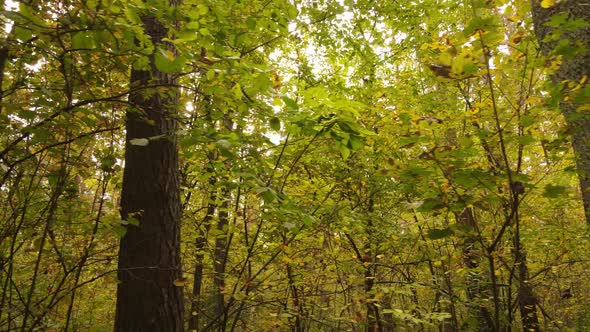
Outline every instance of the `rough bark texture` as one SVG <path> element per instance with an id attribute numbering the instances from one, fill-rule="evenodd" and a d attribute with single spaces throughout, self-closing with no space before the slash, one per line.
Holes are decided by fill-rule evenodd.
<path id="1" fill-rule="evenodd" d="M 131 70 L 131 89 L 156 85 L 161 86 L 157 89 L 139 89 L 128 96 L 132 106 L 127 113 L 126 124 L 127 135 L 126 140 L 125 167 L 121 200 L 121 213 L 123 220 L 138 219 L 139 225 L 128 225 L 126 234 L 121 240 L 119 256 L 119 285 L 117 291 L 117 301 L 115 331 L 127 332 L 136 331 L 160 331 L 171 332 L 183 330 L 183 289 L 174 285 L 174 281 L 181 277 L 180 242 L 180 215 L 178 155 L 175 133 L 177 125 L 174 119 L 177 100 L 176 82 L 172 75 L 160 72 L 154 67 L 152 58 L 152 69 L 147 71 Z M 166 28 L 154 17 L 143 17 L 143 22 L 147 33 L 155 46 L 168 34 Z M 145 146 L 131 145 L 130 139 L 151 138 L 149 144 Z"/>
<path id="2" fill-rule="evenodd" d="M 565 91 L 570 94 L 569 100 L 562 100 L 560 106 L 566 118 L 573 141 L 573 148 L 575 154 L 585 212 L 586 222 L 590 225 L 590 113 L 586 111 L 579 111 L 578 108 L 583 104 L 589 104 L 590 92 L 580 93 L 578 89 L 577 95 L 572 95 L 572 91 Z M 535 30 L 542 52 L 546 55 L 551 55 L 554 51 L 558 40 L 550 40 L 550 36 L 559 29 L 545 25 L 554 14 L 566 13 L 570 19 L 583 20 L 590 23 L 590 0 L 566 0 L 559 2 L 551 8 L 542 8 L 539 0 L 532 0 L 532 11 Z M 586 49 L 573 56 L 564 56 L 561 66 L 552 76 L 554 83 L 558 84 L 568 80 L 579 83 L 583 76 L 588 76 L 590 67 L 590 26 L 574 30 L 563 31 L 560 40 L 569 40 L 570 45 L 577 45 Z"/>

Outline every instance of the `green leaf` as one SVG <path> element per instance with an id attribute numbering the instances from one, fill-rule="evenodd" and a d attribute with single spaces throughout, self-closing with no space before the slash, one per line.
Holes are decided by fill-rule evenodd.
<path id="1" fill-rule="evenodd" d="M 14 29 L 14 33 L 17 39 L 21 40 L 22 41 L 26 41 L 33 37 L 33 31 L 30 29 L 25 29 L 19 26 L 15 26 Z"/>
<path id="2" fill-rule="evenodd" d="M 206 76 L 207 80 L 211 81 L 214 80 L 216 74 L 214 69 L 211 69 L 207 71 Z"/>
<path id="3" fill-rule="evenodd" d="M 491 29 L 494 25 L 494 19 L 493 17 L 483 18 L 477 17 L 470 22 L 468 26 L 464 29 L 463 33 L 465 37 L 469 37 L 470 36 L 477 31 L 487 31 Z"/>
<path id="4" fill-rule="evenodd" d="M 127 231 L 127 229 L 125 226 L 119 225 L 115 225 L 112 229 L 113 231 L 119 239 L 123 238 L 125 235 Z"/>
<path id="5" fill-rule="evenodd" d="M 186 60 L 185 57 L 176 57 L 174 53 L 170 50 L 160 48 L 155 52 L 154 57 L 154 63 L 157 69 L 162 72 L 167 73 L 173 73 L 181 71 L 182 68 Z"/>
<path id="6" fill-rule="evenodd" d="M 346 160 L 347 160 L 350 155 L 351 151 L 350 150 L 347 146 L 343 144 L 339 144 L 339 150 L 343 159 Z"/>
<path id="7" fill-rule="evenodd" d="M 290 98 L 285 96 L 281 97 L 281 98 L 285 104 L 288 110 L 298 110 L 299 106 L 298 106 L 297 102 Z"/>
<path id="8" fill-rule="evenodd" d="M 430 239 L 435 240 L 445 238 L 453 235 L 454 233 L 452 229 L 448 228 L 443 228 L 445 229 L 432 229 L 427 232 L 426 237 Z"/>
<path id="9" fill-rule="evenodd" d="M 545 186 L 543 196 L 549 198 L 557 198 L 564 195 L 567 191 L 568 188 L 564 186 L 549 184 Z"/>
<path id="10" fill-rule="evenodd" d="M 443 203 L 437 199 L 431 198 L 429 198 L 424 201 L 417 209 L 418 212 L 428 212 L 440 209 L 444 207 Z"/>
<path id="11" fill-rule="evenodd" d="M 525 115 L 521 117 L 521 123 L 520 123 L 523 127 L 527 127 L 533 125 L 537 120 L 535 116 L 531 115 Z"/>
<path id="12" fill-rule="evenodd" d="M 551 16 L 549 20 L 545 25 L 549 26 L 550 27 L 557 28 L 563 25 L 567 22 L 568 18 L 568 14 L 564 13 L 559 13 Z"/>
<path id="13" fill-rule="evenodd" d="M 275 192 L 271 188 L 267 187 L 261 187 L 257 189 L 256 188 L 256 193 L 261 197 L 266 204 L 270 204 L 271 203 L 277 199 L 277 196 Z"/>
<path id="14" fill-rule="evenodd" d="M 136 59 L 133 63 L 133 69 L 135 70 L 142 71 L 146 71 L 150 69 L 150 61 L 149 57 L 145 56 L 140 56 L 140 57 Z"/>
<path id="15" fill-rule="evenodd" d="M 518 142 L 523 145 L 530 145 L 535 143 L 536 141 L 536 139 L 531 135 L 524 135 L 518 137 Z"/>
<path id="16" fill-rule="evenodd" d="M 240 99 L 243 97 L 243 93 L 241 89 L 241 85 L 238 83 L 236 83 L 231 89 L 231 90 L 234 95 L 236 99 Z"/>
<path id="17" fill-rule="evenodd" d="M 348 147 L 350 147 L 353 151 L 357 151 L 361 149 L 363 145 L 363 143 L 360 137 L 359 136 L 351 135 L 348 142 Z"/>
<path id="18" fill-rule="evenodd" d="M 562 39 L 560 40 L 559 40 L 553 52 L 558 55 L 562 55 L 566 57 L 567 58 L 572 58 L 576 56 L 587 52 L 588 50 L 585 48 L 574 46 L 571 43 L 568 39 Z"/>
<path id="19" fill-rule="evenodd" d="M 92 49 L 96 47 L 96 38 L 88 32 L 78 32 L 73 35 L 72 40 L 72 47 L 75 49 Z"/>
<path id="20" fill-rule="evenodd" d="M 126 6 L 124 11 L 125 15 L 129 21 L 130 22 L 134 24 L 139 24 L 141 23 L 141 19 L 137 12 L 137 10 L 135 6 L 130 4 Z"/>
<path id="21" fill-rule="evenodd" d="M 303 217 L 303 222 L 306 227 L 309 227 L 314 223 L 315 219 L 311 216 L 307 214 L 306 213 Z"/>
<path id="22" fill-rule="evenodd" d="M 231 141 L 230 141 L 226 139 L 221 139 L 217 141 L 216 140 L 216 145 L 217 144 L 219 148 L 228 149 L 229 149 L 233 146 L 232 145 Z"/>
<path id="23" fill-rule="evenodd" d="M 455 172 L 452 174 L 453 182 L 458 185 L 468 188 L 472 188 L 478 185 L 479 183 L 477 179 L 468 171 L 464 171 L 460 170 L 460 171 Z"/>
<path id="24" fill-rule="evenodd" d="M 117 14 L 121 12 L 121 8 L 115 4 L 111 4 L 108 8 L 109 11 L 114 14 Z"/>
<path id="25" fill-rule="evenodd" d="M 255 30 L 257 25 L 256 19 L 254 17 L 250 16 L 249 16 L 246 21 L 247 26 L 249 30 Z"/>
<path id="26" fill-rule="evenodd" d="M 276 117 L 272 117 L 269 122 L 269 124 L 272 130 L 279 132 L 281 128 L 281 123 L 279 119 Z"/>

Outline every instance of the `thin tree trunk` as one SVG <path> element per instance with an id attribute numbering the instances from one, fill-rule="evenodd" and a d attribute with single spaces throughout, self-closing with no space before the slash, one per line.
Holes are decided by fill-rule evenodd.
<path id="1" fill-rule="evenodd" d="M 189 324 L 189 331 L 198 331 L 199 327 L 199 318 L 202 314 L 201 309 L 201 293 L 203 277 L 203 271 L 204 265 L 203 261 L 204 257 L 204 252 L 207 241 L 207 234 L 216 209 L 217 190 L 216 190 L 215 185 L 217 181 L 215 177 L 212 176 L 209 180 L 209 189 L 210 191 L 206 214 L 199 228 L 198 232 L 199 234 L 195 240 L 196 254 L 196 260 L 194 272 L 194 277 L 191 306 Z M 212 172 L 211 166 L 208 171 Z M 210 160 L 212 160 L 213 156 L 210 156 Z"/>
<path id="2" fill-rule="evenodd" d="M 374 298 L 374 292 L 373 288 L 376 275 L 376 269 L 373 263 L 373 258 L 374 254 L 371 246 L 372 236 L 374 229 L 373 221 L 372 221 L 374 210 L 374 200 L 371 196 L 368 201 L 368 206 L 367 211 L 369 215 L 366 231 L 367 231 L 368 239 L 364 249 L 363 263 L 365 267 L 364 277 L 365 275 L 364 287 L 365 295 L 367 300 Z M 382 323 L 380 317 L 379 308 L 374 301 L 367 301 L 367 332 L 382 332 L 383 330 Z"/>
<path id="3" fill-rule="evenodd" d="M 581 81 L 583 77 L 588 77 L 590 68 L 590 53 L 588 49 L 590 45 L 590 26 L 568 31 L 558 31 L 559 28 L 551 27 L 545 25 L 554 14 L 565 13 L 569 19 L 581 20 L 590 23 L 590 0 L 566 0 L 558 2 L 552 8 L 542 8 L 540 0 L 532 0 L 532 13 L 535 30 L 542 52 L 546 55 L 550 55 L 557 45 L 557 40 L 548 41 L 544 40 L 554 32 L 562 33 L 559 41 L 568 40 L 570 45 L 583 48 L 575 55 L 563 55 L 561 66 L 552 76 L 553 83 L 560 84 L 567 80 L 577 84 L 581 83 L 582 88 L 577 91 L 583 91 L 587 83 Z M 586 223 L 590 225 L 590 113 L 586 110 L 577 110 L 581 106 L 589 103 L 588 93 L 578 93 L 578 95 L 570 95 L 568 99 L 561 98 L 560 106 L 565 116 L 573 142 L 573 146 L 582 196 L 585 212 Z M 566 95 L 573 91 L 565 91 Z"/>
<path id="4" fill-rule="evenodd" d="M 175 77 L 156 70 L 152 55 L 150 71 L 131 70 L 131 88 L 139 88 L 154 84 L 166 87 L 166 91 L 136 90 L 128 96 L 132 108 L 128 110 L 126 120 L 127 135 L 126 140 L 125 165 L 121 198 L 121 217 L 128 222 L 126 235 L 120 240 L 119 265 L 115 330 L 123 332 L 136 331 L 183 331 L 183 288 L 175 286 L 175 280 L 181 278 L 180 237 L 180 215 L 178 153 L 175 134 L 177 124 L 174 118 L 178 101 Z M 163 45 L 162 39 L 167 37 L 167 29 L 153 15 L 141 18 L 147 33 L 154 45 Z M 134 145 L 129 142 L 134 139 L 149 139 L 148 145 Z"/>
<path id="5" fill-rule="evenodd" d="M 227 258 L 227 232 L 229 212 L 230 191 L 226 188 L 223 188 L 221 196 L 222 202 L 220 206 L 218 214 L 217 233 L 215 241 L 214 258 L 214 271 L 215 311 L 213 316 L 218 320 L 218 331 L 225 331 L 227 323 L 227 314 L 225 304 L 225 269 Z"/>
<path id="6" fill-rule="evenodd" d="M 485 332 L 492 331 L 494 325 L 490 311 L 479 302 L 487 297 L 483 288 L 485 284 L 483 280 L 485 277 L 472 270 L 479 268 L 480 257 L 475 247 L 478 239 L 473 235 L 468 235 L 462 244 L 463 261 L 465 266 L 470 270 L 467 275 L 467 281 L 466 296 L 468 300 L 469 315 L 472 319 L 468 321 L 474 324 L 468 323 L 469 328 L 473 327 L 474 331 Z M 476 222 L 471 208 L 465 208 L 461 213 L 456 216 L 458 223 L 464 226 L 474 233 L 476 230 Z"/>
<path id="7" fill-rule="evenodd" d="M 3 87 L 5 66 L 9 56 L 9 50 L 8 46 L 3 46 L 5 47 L 0 48 L 0 114 L 2 114 L 2 105 L 4 93 Z M 8 40 L 3 41 L 6 43 L 7 41 Z"/>
<path id="8" fill-rule="evenodd" d="M 214 271 L 213 277 L 215 297 L 215 309 L 213 317 L 218 320 L 218 331 L 225 331 L 226 329 L 228 318 L 227 312 L 230 308 L 226 308 L 225 299 L 225 272 L 228 252 L 228 238 L 229 212 L 231 197 L 231 191 L 227 187 L 227 183 L 229 179 L 227 174 L 231 171 L 231 165 L 227 160 L 224 164 L 224 170 L 225 174 L 222 180 L 226 186 L 221 189 L 221 203 L 219 207 L 218 215 L 217 232 L 215 240 L 214 255 L 213 259 Z M 223 117 L 222 125 L 224 131 L 232 131 L 234 124 L 228 113 Z"/>
<path id="9" fill-rule="evenodd" d="M 302 305 L 297 287 L 295 283 L 295 278 L 292 266 L 288 263 L 286 263 L 286 267 L 288 279 L 289 287 L 291 291 L 293 308 L 297 313 L 295 317 L 295 322 L 291 325 L 290 330 L 292 332 L 304 332 L 303 323 L 301 319 L 301 315 L 303 314 Z M 283 241 L 287 240 L 285 235 L 283 235 Z M 285 306 L 287 307 L 287 303 Z"/>
<path id="10" fill-rule="evenodd" d="M 520 240 L 520 222 L 518 214 L 515 215 L 516 227 L 514 238 L 514 257 L 518 272 L 518 287 L 517 300 L 522 322 L 523 331 L 539 331 L 539 322 L 537 314 L 537 300 L 529 283 L 529 277 L 526 254 Z M 515 196 L 516 204 L 518 204 L 518 196 Z"/>

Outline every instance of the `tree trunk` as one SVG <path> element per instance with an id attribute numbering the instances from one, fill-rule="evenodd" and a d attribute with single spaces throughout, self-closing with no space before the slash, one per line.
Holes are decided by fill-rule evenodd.
<path id="1" fill-rule="evenodd" d="M 514 237 L 514 257 L 518 272 L 518 285 L 517 300 L 522 322 L 523 331 L 539 331 L 539 322 L 537 314 L 537 300 L 529 281 L 528 265 L 527 264 L 526 254 L 520 240 L 520 222 L 519 215 L 515 214 L 516 226 Z M 515 199 L 518 204 L 518 197 L 516 194 Z"/>
<path id="2" fill-rule="evenodd" d="M 3 114 L 2 113 L 3 106 L 2 105 L 4 93 L 3 87 L 4 79 L 4 75 L 5 65 L 8 60 L 9 54 L 9 50 L 8 46 L 3 46 L 5 47 L 0 48 L 0 114 Z M 4 41 L 5 44 L 8 41 Z"/>
<path id="3" fill-rule="evenodd" d="M 214 269 L 214 276 L 215 308 L 213 317 L 217 320 L 218 331 L 225 331 L 227 323 L 227 313 L 225 301 L 225 270 L 227 259 L 227 228 L 229 224 L 229 201 L 231 197 L 229 189 L 223 187 L 221 195 L 222 202 L 219 208 L 218 216 L 217 231 L 218 231 L 216 235 L 213 261 Z"/>
<path id="4" fill-rule="evenodd" d="M 203 280 L 204 257 L 204 253 L 207 242 L 207 234 L 216 209 L 217 190 L 216 190 L 215 186 L 217 182 L 216 178 L 212 176 L 209 180 L 209 201 L 207 205 L 207 212 L 202 222 L 199 226 L 199 234 L 196 238 L 195 242 L 196 252 L 196 261 L 194 271 L 194 276 L 193 289 L 192 293 L 193 297 L 191 305 L 189 324 L 189 331 L 199 331 L 199 317 L 202 316 L 201 307 L 201 292 Z M 212 172 L 210 166 L 208 171 Z"/>
<path id="5" fill-rule="evenodd" d="M 363 264 L 365 268 L 364 277 L 365 275 L 364 286 L 365 296 L 367 300 L 367 325 L 366 332 L 383 332 L 383 327 L 380 317 L 379 308 L 375 302 L 373 302 L 375 293 L 373 287 L 377 272 L 373 260 L 374 253 L 371 247 L 372 239 L 372 235 L 375 231 L 372 219 L 373 217 L 375 203 L 372 197 L 368 201 L 368 206 L 367 210 L 369 217 L 366 230 L 367 232 L 368 240 L 365 245 L 364 249 Z"/>
<path id="6" fill-rule="evenodd" d="M 476 228 L 476 223 L 472 208 L 465 208 L 461 213 L 456 215 L 457 223 L 462 225 L 474 233 L 466 236 L 462 244 L 463 261 L 465 266 L 470 270 L 467 275 L 467 280 L 466 295 L 468 302 L 468 307 L 469 317 L 466 324 L 462 327 L 475 331 L 484 332 L 488 332 L 493 330 L 494 323 L 488 308 L 482 305 L 482 301 L 489 297 L 485 293 L 489 293 L 485 288 L 485 277 L 479 273 L 475 271 L 479 267 L 480 255 L 475 247 L 477 243 Z"/>
<path id="7" fill-rule="evenodd" d="M 180 224 L 181 208 L 179 196 L 179 185 L 178 154 L 175 133 L 177 126 L 175 116 L 178 99 L 175 78 L 156 69 L 152 55 L 150 71 L 131 70 L 131 88 L 136 90 L 129 95 L 129 101 L 132 106 L 127 112 L 126 123 L 127 134 L 121 205 L 122 219 L 128 222 L 126 235 L 120 240 L 119 265 L 115 330 L 123 332 L 140 331 L 183 331 L 183 288 L 175 286 L 174 282 L 181 277 L 180 240 Z M 167 37 L 167 29 L 154 16 L 142 17 L 146 31 L 154 45 L 162 45 L 162 38 Z M 147 145 L 134 145 L 129 142 L 134 139 L 149 139 Z M 158 91 L 147 89 L 139 89 L 154 84 L 159 85 Z"/>
<path id="8" fill-rule="evenodd" d="M 566 0 L 559 2 L 551 8 L 542 8 L 539 0 L 532 0 L 532 14 L 536 34 L 544 54 L 549 55 L 554 51 L 557 45 L 557 40 L 546 40 L 552 33 L 557 32 L 563 33 L 559 41 L 569 40 L 569 45 L 574 46 L 578 45 L 583 48 L 577 54 L 563 55 L 561 67 L 552 75 L 553 83 L 560 84 L 567 80 L 571 81 L 576 85 L 580 83 L 582 78 L 589 75 L 590 61 L 590 53 L 588 49 L 590 45 L 590 26 L 567 31 L 561 31 L 554 27 L 549 27 L 545 25 L 553 15 L 561 13 L 567 14 L 569 19 L 582 20 L 590 23 L 590 0 Z M 560 106 L 565 116 L 573 140 L 573 144 L 585 213 L 586 223 L 590 225 L 590 113 L 586 110 L 580 110 L 579 107 L 589 103 L 586 82 L 582 82 L 582 89 L 577 90 L 577 95 L 572 95 L 572 91 L 564 91 L 570 94 L 566 101 L 563 97 Z"/>

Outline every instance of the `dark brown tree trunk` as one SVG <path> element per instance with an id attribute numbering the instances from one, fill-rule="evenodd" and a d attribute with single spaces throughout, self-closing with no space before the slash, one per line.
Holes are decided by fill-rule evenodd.
<path id="1" fill-rule="evenodd" d="M 286 263 L 286 267 L 288 279 L 289 287 L 291 292 L 292 298 L 292 307 L 297 313 L 295 319 L 290 328 L 290 332 L 304 332 L 303 323 L 301 317 L 304 312 L 302 306 L 301 300 L 299 295 L 299 291 L 295 282 L 295 278 L 292 267 L 290 263 Z M 286 235 L 283 235 L 283 241 L 287 241 Z"/>
<path id="2" fill-rule="evenodd" d="M 202 314 L 201 305 L 201 292 L 203 280 L 204 258 L 204 253 L 207 242 L 207 234 L 216 209 L 217 190 L 216 190 L 215 186 L 217 182 L 216 178 L 212 176 L 209 180 L 210 189 L 209 197 L 209 201 L 207 205 L 207 211 L 199 228 L 199 234 L 195 240 L 196 254 L 196 260 L 194 272 L 194 276 L 193 289 L 192 293 L 193 297 L 191 305 L 189 324 L 189 331 L 199 331 L 199 319 Z M 208 171 L 212 173 L 211 166 Z"/>
<path id="3" fill-rule="evenodd" d="M 214 161 L 217 155 L 212 151 L 207 152 L 208 165 L 205 172 L 213 175 L 208 179 L 209 191 L 206 213 L 200 225 L 197 225 L 198 233 L 195 240 L 196 260 L 194 270 L 194 275 L 190 313 L 188 328 L 189 331 L 198 331 L 201 323 L 200 320 L 204 313 L 202 306 L 202 294 L 204 262 L 205 252 L 207 244 L 207 238 L 209 231 L 217 206 L 217 177 L 215 176 Z M 205 112 L 206 119 L 213 129 L 214 127 L 214 122 L 211 117 L 211 111 L 210 96 L 205 96 L 203 103 L 206 113 Z"/>
<path id="4" fill-rule="evenodd" d="M 213 280 L 214 286 L 215 306 L 214 315 L 218 331 L 225 331 L 228 321 L 228 312 L 229 308 L 226 307 L 225 294 L 225 273 L 228 254 L 228 240 L 229 212 L 231 197 L 231 191 L 227 187 L 229 180 L 227 175 L 231 170 L 231 163 L 227 160 L 224 164 L 224 170 L 225 174 L 221 180 L 224 186 L 221 190 L 221 202 L 219 206 L 218 213 L 217 232 L 215 240 L 213 263 L 214 271 Z M 223 131 L 232 132 L 234 125 L 229 113 L 226 113 L 222 121 Z"/>
<path id="5" fill-rule="evenodd" d="M 553 15 L 561 13 L 566 14 L 569 20 L 581 20 L 590 23 L 590 0 L 566 0 L 558 2 L 552 8 L 542 8 L 540 0 L 532 0 L 532 12 L 535 31 L 540 44 L 542 52 L 546 55 L 551 55 L 555 50 L 558 40 L 545 40 L 555 32 L 561 33 L 560 42 L 568 39 L 569 45 L 580 48 L 578 52 L 570 55 L 564 54 L 560 68 L 551 76 L 555 84 L 560 84 L 567 80 L 571 81 L 575 85 L 579 84 L 582 78 L 589 75 L 590 65 L 590 53 L 588 49 L 590 45 L 590 26 L 567 31 L 559 31 L 560 28 L 550 27 L 545 25 Z M 590 103 L 588 93 L 579 93 L 585 89 L 578 89 L 576 95 L 572 95 L 572 91 L 563 91 L 570 96 L 566 101 L 563 97 L 560 106 L 565 116 L 573 140 L 573 144 L 585 213 L 586 223 L 590 225 L 590 113 L 586 110 L 579 110 L 579 106 Z M 587 82 L 582 82 L 582 88 L 586 86 Z M 568 86 L 564 89 L 572 90 Z"/>
<path id="6" fill-rule="evenodd" d="M 227 188 L 223 188 L 221 195 L 222 202 L 219 207 L 217 228 L 217 232 L 215 240 L 214 258 L 214 276 L 215 308 L 214 317 L 216 317 L 218 327 L 218 331 L 225 331 L 227 323 L 227 313 L 225 303 L 225 272 L 227 257 L 227 228 L 229 224 L 229 210 L 230 192 Z"/>
<path id="7" fill-rule="evenodd" d="M 177 127 L 175 116 L 178 99 L 175 78 L 156 69 L 152 58 L 150 71 L 131 70 L 131 87 L 133 91 L 128 98 L 132 107 L 127 111 L 126 126 L 127 134 L 121 205 L 122 219 L 128 222 L 126 235 L 120 240 L 119 265 L 115 331 L 128 332 L 135 331 L 166 332 L 183 331 L 183 289 L 175 285 L 175 280 L 181 278 L 180 239 L 180 224 L 181 208 L 179 196 L 179 185 L 178 154 L 175 133 Z M 149 16 L 141 18 L 147 33 L 154 45 L 163 45 L 162 38 L 167 37 L 167 29 L 154 17 Z M 158 90 L 148 89 L 148 85 L 159 85 Z M 130 144 L 133 139 L 142 139 L 139 144 Z"/>
<path id="8" fill-rule="evenodd" d="M 468 300 L 469 319 L 467 325 L 463 327 L 472 330 L 482 332 L 488 332 L 493 330 L 494 323 L 489 310 L 481 302 L 488 298 L 485 293 L 489 293 L 486 288 L 485 277 L 475 271 L 479 267 L 480 255 L 475 247 L 477 244 L 477 238 L 475 234 L 476 230 L 476 222 L 471 208 L 465 208 L 461 213 L 456 215 L 457 222 L 467 228 L 473 235 L 467 235 L 462 244 L 463 261 L 465 266 L 470 270 L 467 275 L 467 281 L 466 296 Z"/>
<path id="9" fill-rule="evenodd" d="M 0 114 L 2 114 L 2 104 L 4 93 L 3 87 L 5 66 L 9 56 L 9 49 L 7 46 L 3 46 L 5 47 L 0 48 Z M 5 43 L 8 41 L 4 41 Z"/>
<path id="10" fill-rule="evenodd" d="M 526 254 L 520 240 L 520 222 L 518 214 L 515 215 L 516 227 L 514 237 L 514 258 L 518 273 L 518 283 L 517 300 L 522 322 L 523 331 L 539 331 L 539 322 L 537 314 L 537 299 L 529 282 L 529 275 Z M 518 197 L 516 194 L 515 199 L 518 204 Z"/>

